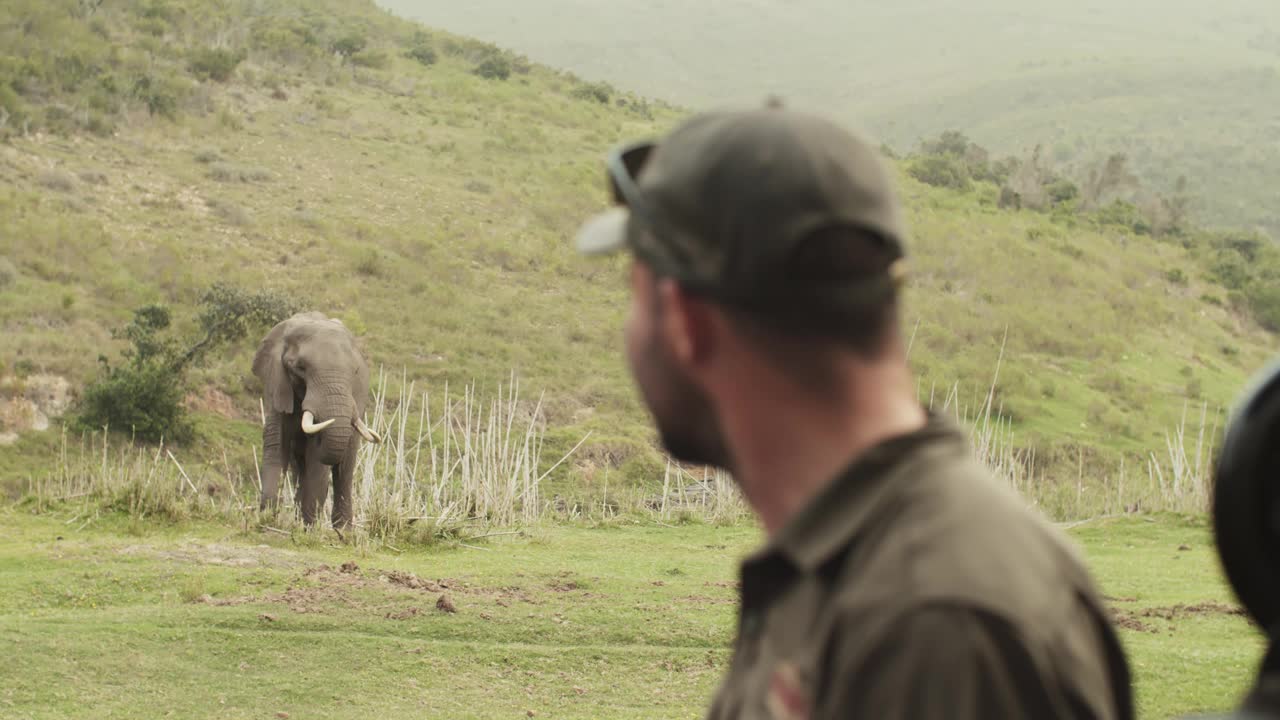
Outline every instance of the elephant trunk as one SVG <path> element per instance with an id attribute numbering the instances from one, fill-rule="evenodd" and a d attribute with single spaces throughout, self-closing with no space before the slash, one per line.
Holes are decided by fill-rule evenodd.
<path id="1" fill-rule="evenodd" d="M 336 465 L 346 459 L 355 431 L 353 424 L 355 417 L 355 403 L 349 388 L 346 382 L 326 382 L 322 381 L 317 385 L 313 385 L 308 391 L 303 403 L 303 410 L 312 412 L 318 424 L 330 423 L 317 433 L 319 440 L 319 460 L 326 465 Z"/>

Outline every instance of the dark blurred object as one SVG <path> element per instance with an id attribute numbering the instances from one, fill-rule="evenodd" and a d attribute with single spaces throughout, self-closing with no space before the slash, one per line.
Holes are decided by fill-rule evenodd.
<path id="1" fill-rule="evenodd" d="M 1241 398 L 1227 426 L 1223 446 L 1215 466 L 1212 520 L 1219 558 L 1238 599 L 1254 621 L 1269 637 L 1269 646 L 1254 684 L 1237 713 L 1214 717 L 1238 720 L 1280 719 L 1280 535 L 1280 485 L 1276 482 L 1280 467 L 1280 361 L 1258 375 Z"/>

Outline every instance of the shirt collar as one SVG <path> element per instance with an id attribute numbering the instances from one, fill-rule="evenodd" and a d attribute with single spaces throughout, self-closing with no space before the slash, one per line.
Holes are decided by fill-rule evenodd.
<path id="1" fill-rule="evenodd" d="M 921 447 L 932 445 L 948 445 L 957 450 L 968 450 L 967 438 L 956 423 L 938 412 L 929 409 L 925 426 L 917 430 L 887 439 L 859 455 L 825 488 L 785 525 L 771 541 L 748 561 L 763 561 L 780 554 L 804 572 L 812 572 L 862 531 L 879 508 L 901 488 L 897 470 Z"/>

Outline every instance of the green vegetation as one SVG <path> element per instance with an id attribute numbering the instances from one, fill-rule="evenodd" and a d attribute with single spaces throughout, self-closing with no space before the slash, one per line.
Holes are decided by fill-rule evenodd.
<path id="1" fill-rule="evenodd" d="M 218 346 L 241 340 L 251 331 L 262 333 L 298 310 L 289 299 L 267 293 L 251 293 L 216 282 L 199 298 L 202 309 L 199 317 L 200 337 L 185 344 L 168 333 L 172 317 L 168 306 L 154 304 L 135 309 L 131 323 L 112 333 L 114 338 L 127 340 L 132 346 L 124 351 L 127 365 L 112 366 L 107 356 L 99 355 L 102 374 L 85 388 L 81 411 L 75 422 L 83 429 L 108 428 L 122 430 L 144 442 L 155 443 L 168 439 L 181 444 L 194 439 L 194 428 L 182 403 L 189 388 L 185 387 L 187 369 L 205 360 Z"/>
<path id="2" fill-rule="evenodd" d="M 78 717 L 88 705 L 104 715 L 207 717 L 347 717 L 370 714 L 468 718 L 551 717 L 580 718 L 698 718 L 724 671 L 736 617 L 735 563 L 760 540 L 755 529 L 688 524 L 675 528 L 623 521 L 596 528 L 558 525 L 422 550 L 362 552 L 266 532 L 245 533 L 214 525 L 135 522 L 69 507 L 47 516 L 4 510 L 0 555 L 0 638 L 22 661 L 0 667 L 0 715 L 34 719 Z M 1137 519 L 1099 522 L 1072 530 L 1115 611 L 1134 673 L 1140 718 L 1165 718 L 1229 708 L 1250 682 L 1263 648 L 1258 634 L 1239 615 L 1218 570 L 1205 524 L 1168 515 L 1153 523 Z M 129 677 L 130 692 L 119 693 L 120 678 Z M 454 612 L 436 607 L 446 595 Z"/>
<path id="3" fill-rule="evenodd" d="M 590 5 L 574 0 L 552 0 L 535 4 L 505 0 L 379 0 L 382 5 L 404 15 L 518 49 L 541 62 L 690 105 L 748 101 L 774 91 L 797 103 L 833 112 L 901 149 L 955 127 L 996 152 L 1023 156 L 1040 144 L 1056 163 L 1082 170 L 1123 152 L 1149 187 L 1168 193 L 1185 177 L 1198 201 L 1192 209 L 1199 222 L 1216 227 L 1264 228 L 1280 239 L 1280 213 L 1274 201 L 1280 163 L 1273 108 L 1280 105 L 1280 47 L 1274 31 L 1280 16 L 1271 0 L 1228 0 L 1210 5 L 1141 0 L 1095 4 L 976 0 L 959 5 L 927 0 L 875 4 L 817 0 L 786 4 L 728 0 L 688 10 L 683 4 L 625 0 Z M 714 28 L 715 43 L 706 42 L 709 28 Z"/>
<path id="4" fill-rule="evenodd" d="M 172 307 L 175 334 L 198 337 L 200 293 L 215 279 L 292 298 L 339 317 L 359 334 L 394 398 L 402 378 L 438 398 L 443 388 L 477 383 L 483 397 L 516 372 L 527 395 L 542 393 L 550 465 L 590 432 L 589 440 L 549 482 L 563 498 L 598 498 L 607 484 L 656 484 L 664 467 L 623 362 L 619 336 L 625 305 L 624 260 L 580 259 L 568 242 L 579 222 L 606 202 L 600 160 L 609 145 L 669 128 L 685 111 L 527 62 L 511 52 L 397 19 L 365 2 L 128 2 L 104 4 L 89 13 L 78 3 L 21 1 L 0 7 L 0 71 L 24 122 L 8 122 L 0 149 L 0 366 L 64 376 L 83 389 L 96 377 L 98 355 L 116 356 L 127 343 L 110 335 L 141 306 Z M 1152 452 L 1166 463 L 1168 434 L 1189 414 L 1191 448 L 1203 408 L 1206 433 L 1273 345 L 1263 264 L 1238 266 L 1231 254 L 1269 252 L 1243 240 L 1186 243 L 1139 230 L 1122 214 L 1097 220 L 1061 209 L 1088 195 L 1086 185 L 1047 184 L 1055 208 L 1002 203 L 999 180 L 1017 178 L 1013 166 L 982 157 L 975 141 L 965 141 L 962 169 L 972 189 L 939 188 L 918 181 L 913 158 L 898 169 L 912 230 L 913 272 L 906 316 L 922 399 L 953 397 L 956 411 L 973 418 L 995 383 L 993 410 L 1007 417 L 1028 485 L 1081 511 L 1148 475 Z M 247 334 L 189 373 L 195 437 L 178 451 L 186 464 L 249 466 L 259 431 L 259 390 L 249 368 L 257 338 Z M 55 429 L 0 448 L 0 478 L 11 484 L 47 471 L 61 444 Z M 195 66 L 214 36 L 230 70 L 224 81 Z"/>

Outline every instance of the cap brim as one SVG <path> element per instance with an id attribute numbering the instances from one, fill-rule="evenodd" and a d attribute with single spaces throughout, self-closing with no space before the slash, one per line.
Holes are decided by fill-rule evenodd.
<path id="1" fill-rule="evenodd" d="M 599 255 L 615 253 L 623 249 L 626 244 L 626 227 L 629 216 L 628 210 L 623 207 L 617 207 L 592 217 L 583 224 L 576 235 L 575 243 L 579 252 L 588 255 Z"/>

